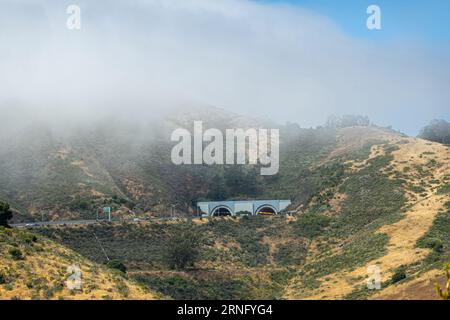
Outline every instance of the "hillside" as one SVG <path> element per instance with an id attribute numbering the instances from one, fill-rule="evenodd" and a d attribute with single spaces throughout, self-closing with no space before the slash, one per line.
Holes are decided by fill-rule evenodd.
<path id="1" fill-rule="evenodd" d="M 450 207 L 449 185 L 450 181 L 450 149 L 443 145 L 405 136 L 385 129 L 374 127 L 354 127 L 350 128 L 300 130 L 283 128 L 291 133 L 282 148 L 282 162 L 280 174 L 267 180 L 258 194 L 288 197 L 293 200 L 296 214 L 292 216 L 233 218 L 171 222 L 160 222 L 105 224 L 80 227 L 49 227 L 39 230 L 43 235 L 61 243 L 93 261 L 105 262 L 101 251 L 92 239 L 92 231 L 98 235 L 110 256 L 125 261 L 132 277 L 152 290 L 174 298 L 199 299 L 235 298 L 266 299 L 280 298 L 291 299 L 336 299 L 435 298 L 433 287 L 434 281 L 440 281 L 442 265 L 450 260 L 450 223 L 449 219 Z M 199 246 L 203 249 L 194 269 L 179 271 L 169 269 L 163 258 L 167 243 L 171 236 L 187 229 L 204 236 Z M 371 291 L 366 288 L 367 268 L 377 264 L 381 269 L 382 290 Z"/>
<path id="2" fill-rule="evenodd" d="M 448 217 L 449 196 L 447 187 L 450 180 L 450 149 L 440 144 L 411 138 L 394 139 L 390 142 L 395 147 L 389 155 L 390 159 L 380 170 L 391 182 L 396 181 L 400 187 L 401 194 L 398 199 L 399 203 L 391 203 L 397 206 L 398 211 L 377 219 L 364 226 L 357 234 L 366 232 L 366 236 L 379 238 L 383 245 L 378 247 L 379 251 L 369 254 L 374 248 L 359 249 L 368 257 L 363 264 L 335 272 L 328 273 L 325 277 L 320 277 L 321 285 L 304 293 L 295 289 L 302 283 L 302 277 L 295 277 L 291 280 L 286 296 L 293 298 L 313 298 L 328 299 L 343 298 L 352 294 L 365 294 L 367 267 L 371 265 L 380 265 L 382 272 L 382 283 L 388 283 L 395 272 L 402 268 L 411 277 L 424 277 L 420 272 L 422 268 L 426 269 L 441 259 L 438 255 L 442 254 L 448 260 L 448 238 L 442 233 L 434 237 L 433 229 L 443 228 L 442 232 L 449 230 Z M 367 169 L 367 164 L 386 156 L 386 148 L 373 147 L 369 158 L 362 163 L 351 162 L 352 169 L 356 175 Z M 379 198 L 378 207 L 386 204 L 390 197 Z M 370 209 L 368 205 L 363 214 L 367 214 Z M 336 281 L 323 281 L 326 277 Z M 384 292 L 380 292 L 376 296 L 382 297 Z M 378 195 L 371 195 L 375 200 Z M 319 259 L 318 265 L 324 261 Z M 361 288 L 359 293 L 355 288 Z"/>
<path id="3" fill-rule="evenodd" d="M 41 236 L 25 231 L 0 228 L 0 299 L 86 299 L 155 299 L 157 296 L 128 280 L 124 276 L 105 267 L 89 261 L 85 258 L 71 250 L 63 247 Z M 76 266 L 80 271 L 80 289 L 75 286 L 69 287 L 66 283 L 75 272 L 69 266 Z"/>
<path id="4" fill-rule="evenodd" d="M 312 164 L 327 155 L 336 145 L 336 128 L 303 129 L 296 125 L 279 126 L 237 116 L 216 108 L 209 107 L 168 114 L 164 119 L 135 120 L 111 118 L 80 123 L 75 121 L 62 128 L 50 124 L 30 122 L 10 130 L 6 128 L 0 129 L 0 200 L 7 201 L 19 213 L 15 215 L 16 221 L 29 221 L 33 219 L 58 220 L 63 219 L 93 219 L 102 206 L 112 206 L 115 217 L 151 214 L 155 216 L 167 215 L 168 208 L 174 204 L 180 215 L 189 215 L 193 210 L 192 204 L 201 199 L 291 198 L 300 203 L 306 201 L 319 187 L 321 178 L 310 171 Z M 182 127 L 191 130 L 195 119 L 203 119 L 205 128 L 264 127 L 279 128 L 281 132 L 280 173 L 275 176 L 260 177 L 258 166 L 174 166 L 169 158 L 173 144 L 169 139 L 173 129 Z"/>
<path id="5" fill-rule="evenodd" d="M 142 215 L 165 216 L 173 204 L 180 215 L 187 216 L 194 211 L 193 203 L 199 200 L 288 198 L 299 204 L 305 204 L 311 196 L 320 190 L 324 182 L 321 176 L 328 170 L 343 171 L 340 160 L 377 139 L 382 139 L 393 131 L 374 127 L 361 127 L 364 133 L 331 127 L 320 127 L 313 129 L 304 129 L 294 124 L 278 125 L 242 117 L 211 107 L 201 107 L 167 114 L 161 119 L 135 120 L 107 117 L 82 123 L 74 120 L 62 128 L 51 124 L 30 122 L 11 129 L 5 128 L 0 129 L 0 200 L 9 202 L 16 211 L 15 221 L 77 219 L 94 219 L 103 206 L 111 206 L 115 217 Z M 195 119 L 203 119 L 204 128 L 280 128 L 280 172 L 274 176 L 260 176 L 258 166 L 243 165 L 207 166 L 203 165 L 181 166 L 173 165 L 170 159 L 171 149 L 175 143 L 170 141 L 170 135 L 175 128 L 186 128 L 191 131 Z M 315 170 L 317 165 L 330 159 L 328 167 L 320 166 L 325 171 Z"/>
<path id="6" fill-rule="evenodd" d="M 216 183 L 212 180 L 217 176 L 224 176 L 223 168 L 198 166 L 180 168 L 172 164 L 169 156 L 173 144 L 169 139 L 173 130 L 180 127 L 191 129 L 194 119 L 204 119 L 205 127 L 226 128 L 255 126 L 260 127 L 262 123 L 244 118 L 213 107 L 196 107 L 188 111 L 176 110 L 162 118 L 131 119 L 108 115 L 103 118 L 86 121 L 77 119 L 66 121 L 64 126 L 24 119 L 20 111 L 15 117 L 11 116 L 10 123 L 0 130 L 0 200 L 7 201 L 18 212 L 15 216 L 16 221 L 28 221 L 41 218 L 43 214 L 46 220 L 94 218 L 101 207 L 105 205 L 112 206 L 114 214 L 120 217 L 128 215 L 141 214 L 165 215 L 170 204 L 176 203 L 181 214 L 191 210 L 192 202 L 202 197 L 206 197 Z M 234 166 L 224 169 L 239 177 L 248 175 L 248 181 L 256 177 L 256 170 Z M 255 192 L 243 190 L 229 196 L 254 196 Z M 234 185 L 234 181 L 230 181 L 230 190 Z"/>

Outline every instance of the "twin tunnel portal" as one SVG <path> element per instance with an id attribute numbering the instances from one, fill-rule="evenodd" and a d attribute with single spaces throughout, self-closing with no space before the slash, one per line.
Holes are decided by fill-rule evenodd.
<path id="1" fill-rule="evenodd" d="M 250 200 L 246 201 L 225 201 L 203 202 L 197 202 L 197 207 L 204 217 L 222 216 L 254 215 L 276 215 L 280 213 L 284 210 L 291 204 L 290 200 Z"/>

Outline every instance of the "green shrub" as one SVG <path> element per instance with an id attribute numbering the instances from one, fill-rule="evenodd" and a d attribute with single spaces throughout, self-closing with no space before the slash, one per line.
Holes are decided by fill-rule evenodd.
<path id="1" fill-rule="evenodd" d="M 74 199 L 69 205 L 72 210 L 88 210 L 90 207 L 90 205 L 88 201 L 87 200 L 76 198 L 78 199 Z"/>
<path id="2" fill-rule="evenodd" d="M 193 267 L 200 253 L 199 248 L 201 242 L 199 235 L 193 231 L 195 230 L 183 230 L 183 231 L 174 235 L 168 240 L 166 248 L 164 255 L 164 259 L 169 268 L 174 269 L 185 269 L 189 267 Z"/>
<path id="3" fill-rule="evenodd" d="M 307 245 L 300 243 L 290 243 L 288 244 L 279 245 L 277 248 L 278 249 L 275 255 L 275 258 L 278 263 L 282 265 L 299 265 L 305 262 L 307 252 Z"/>
<path id="4" fill-rule="evenodd" d="M 5 203 L 0 201 L 0 226 L 7 227 L 9 227 L 8 222 L 13 216 L 13 214 L 10 208 L 9 204 Z"/>
<path id="5" fill-rule="evenodd" d="M 391 283 L 394 284 L 403 280 L 406 279 L 406 272 L 404 267 L 400 267 L 400 268 L 396 270 L 394 274 L 392 275 L 391 279 Z"/>
<path id="6" fill-rule="evenodd" d="M 5 284 L 6 282 L 6 276 L 2 273 L 0 273 L 0 284 Z"/>
<path id="7" fill-rule="evenodd" d="M 434 238 L 428 238 L 423 240 L 423 246 L 434 250 L 435 252 L 439 252 L 438 253 L 443 251 L 443 243 L 441 240 Z"/>
<path id="8" fill-rule="evenodd" d="M 135 277 L 137 281 L 147 286 L 153 290 L 177 299 L 198 300 L 208 300 L 251 299 L 255 299 L 255 295 L 251 288 L 255 285 L 250 277 L 241 277 L 237 275 L 232 276 L 218 272 L 207 276 L 203 273 L 198 274 L 194 273 L 163 276 L 152 274 L 141 274 Z M 273 298 L 270 296 L 256 296 L 256 298 Z"/>
<path id="9" fill-rule="evenodd" d="M 106 264 L 108 268 L 118 270 L 124 273 L 126 273 L 127 269 L 124 263 L 121 261 L 117 259 L 113 259 L 109 261 L 108 260 L 107 264 Z"/>
<path id="10" fill-rule="evenodd" d="M 27 233 L 20 233 L 19 235 L 20 239 L 24 241 L 25 243 L 29 244 L 37 242 L 38 239 L 36 235 Z"/>
<path id="11" fill-rule="evenodd" d="M 296 233 L 304 237 L 313 238 L 321 234 L 324 229 L 330 224 L 331 218 L 320 214 L 314 214 L 310 213 L 299 217 L 295 225 Z"/>
<path id="12" fill-rule="evenodd" d="M 438 194 L 450 194 L 450 184 L 446 184 L 448 185 L 441 186 L 438 190 Z"/>
<path id="13" fill-rule="evenodd" d="M 23 255 L 20 249 L 16 248 L 10 248 L 12 249 L 8 249 L 10 250 L 8 251 L 11 256 L 14 260 L 21 260 L 23 259 Z"/>
<path id="14" fill-rule="evenodd" d="M 450 210 L 450 201 L 449 201 L 445 203 L 444 206 L 446 209 Z"/>
<path id="15" fill-rule="evenodd" d="M 411 185 L 410 188 L 411 191 L 417 193 L 421 194 L 422 193 L 426 190 L 421 186 Z"/>
<path id="16" fill-rule="evenodd" d="M 424 237 L 420 238 L 417 242 L 417 246 L 420 248 L 428 248 L 433 249 L 423 263 L 428 266 L 431 265 L 438 267 L 444 263 L 448 262 L 450 258 L 450 239 L 448 235 L 450 234 L 450 214 L 448 213 L 440 212 L 434 221 L 432 226 Z"/>

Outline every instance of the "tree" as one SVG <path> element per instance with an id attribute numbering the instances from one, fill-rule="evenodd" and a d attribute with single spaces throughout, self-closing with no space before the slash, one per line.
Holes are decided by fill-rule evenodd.
<path id="1" fill-rule="evenodd" d="M 9 227 L 8 222 L 8 220 L 12 219 L 13 215 L 12 210 L 11 212 L 9 204 L 2 202 L 0 202 L 0 226 L 7 227 Z"/>
<path id="2" fill-rule="evenodd" d="M 179 269 L 183 270 L 189 267 L 193 267 L 198 258 L 200 252 L 200 248 L 201 240 L 200 236 L 192 230 L 187 229 L 174 235 L 168 240 L 164 256 L 164 259 L 167 265 L 172 269 Z"/>
<path id="3" fill-rule="evenodd" d="M 228 167 L 225 173 L 225 177 L 227 189 L 230 190 L 229 196 L 234 197 L 240 197 L 244 196 L 249 197 L 255 197 L 260 193 L 260 189 L 258 177 L 260 176 L 257 168 L 252 166 L 247 167 L 241 166 L 231 166 L 233 167 Z"/>
<path id="4" fill-rule="evenodd" d="M 407 275 L 406 274 L 405 268 L 406 267 L 402 266 L 400 268 L 396 270 L 394 274 L 392 275 L 391 279 L 391 283 L 394 284 L 403 280 L 406 279 Z"/>
<path id="5" fill-rule="evenodd" d="M 217 173 L 211 181 L 211 183 L 210 190 L 207 196 L 208 199 L 216 201 L 222 201 L 227 199 L 229 195 L 229 193 L 223 175 L 218 174 Z"/>
<path id="6" fill-rule="evenodd" d="M 433 120 L 430 124 L 422 129 L 419 135 L 420 138 L 428 140 L 445 144 L 450 144 L 450 123 L 444 120 Z"/>
<path id="7" fill-rule="evenodd" d="M 108 267 L 111 269 L 115 269 L 120 271 L 124 273 L 126 273 L 127 269 L 123 262 L 119 260 L 115 259 L 108 261 L 107 266 Z"/>

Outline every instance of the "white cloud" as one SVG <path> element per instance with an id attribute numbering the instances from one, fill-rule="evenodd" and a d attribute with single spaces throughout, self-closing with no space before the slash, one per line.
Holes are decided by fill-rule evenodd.
<path id="1" fill-rule="evenodd" d="M 82 30 L 78 32 L 66 30 L 66 4 L 58 4 L 54 1 L 1 1 L 0 36 L 3 40 L 0 44 L 0 99 L 21 99 L 37 105 L 50 101 L 75 102 L 79 105 L 116 101 L 129 104 L 147 102 L 153 106 L 176 97 L 210 104 L 241 113 L 261 116 L 280 121 L 296 121 L 303 125 L 316 125 L 324 122 L 325 117 L 330 114 L 355 113 L 367 114 L 376 121 L 409 131 L 434 117 L 448 116 L 450 73 L 449 55 L 438 55 L 440 47 L 428 48 L 423 44 L 402 42 L 390 43 L 373 43 L 347 35 L 330 19 L 317 13 L 295 7 L 234 0 L 159 0 L 117 1 L 75 1 L 82 8 Z"/>

